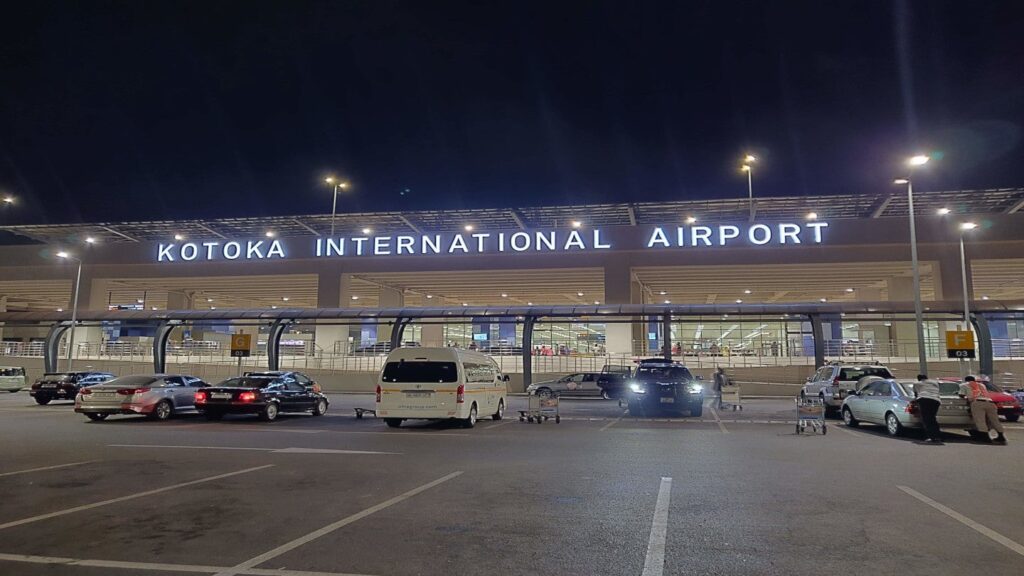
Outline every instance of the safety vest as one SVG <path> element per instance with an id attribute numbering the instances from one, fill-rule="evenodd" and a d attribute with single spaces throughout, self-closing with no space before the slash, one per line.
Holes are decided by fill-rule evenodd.
<path id="1" fill-rule="evenodd" d="M 990 400 L 987 390 L 984 385 L 976 381 L 967 383 L 969 390 L 969 394 L 968 398 L 970 401 L 983 400 Z"/>

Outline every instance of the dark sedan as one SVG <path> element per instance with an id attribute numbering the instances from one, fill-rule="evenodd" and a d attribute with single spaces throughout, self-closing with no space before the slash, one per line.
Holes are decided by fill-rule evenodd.
<path id="1" fill-rule="evenodd" d="M 231 378 L 214 386 L 195 392 L 195 408 L 210 420 L 218 420 L 226 414 L 255 414 L 265 421 L 274 421 L 280 413 L 295 412 L 309 412 L 316 416 L 322 416 L 327 410 L 330 401 L 323 394 L 315 390 L 313 384 L 305 385 L 295 377 L 296 373 L 269 373 L 265 374 L 249 374 L 243 377 Z"/>
<path id="2" fill-rule="evenodd" d="M 31 386 L 30 394 L 38 404 L 45 405 L 54 400 L 67 400 L 74 401 L 81 388 L 105 382 L 114 378 L 113 374 L 105 372 L 89 371 L 80 371 L 82 372 L 47 373 Z"/>

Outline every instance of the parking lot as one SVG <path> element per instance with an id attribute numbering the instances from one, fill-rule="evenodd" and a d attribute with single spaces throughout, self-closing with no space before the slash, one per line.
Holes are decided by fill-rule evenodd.
<path id="1" fill-rule="evenodd" d="M 959 434 L 947 434 L 946 446 L 925 446 L 910 438 L 888 438 L 880 427 L 847 428 L 831 420 L 827 435 L 795 435 L 792 403 L 784 399 L 748 400 L 742 412 L 706 410 L 702 418 L 631 419 L 614 401 L 562 400 L 562 423 L 528 424 L 514 418 L 527 399 L 513 397 L 507 419 L 466 429 L 444 424 L 409 424 L 395 430 L 372 418 L 355 419 L 353 406 L 372 407 L 372 396 L 334 395 L 327 417 L 285 416 L 270 424 L 239 416 L 212 423 L 192 415 L 158 423 L 130 416 L 89 423 L 61 401 L 38 407 L 25 392 L 0 396 L 0 426 L 4 456 L 0 465 L 0 574 L 249 574 L 262 575 L 576 574 L 585 575 L 898 573 L 905 574 L 1020 574 L 1024 565 L 1023 425 L 1009 425 L 1009 446 L 978 445 Z"/>

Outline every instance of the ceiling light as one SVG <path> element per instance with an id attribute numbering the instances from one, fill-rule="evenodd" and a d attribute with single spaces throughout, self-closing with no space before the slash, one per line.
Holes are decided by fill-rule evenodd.
<path id="1" fill-rule="evenodd" d="M 144 299 L 138 299 L 136 300 L 137 304 L 142 304 L 144 303 Z"/>
<path id="2" fill-rule="evenodd" d="M 210 310 L 216 310 L 216 307 L 214 306 L 210 306 Z"/>
<path id="3" fill-rule="evenodd" d="M 272 305 L 271 307 L 272 309 L 276 309 L 279 307 L 276 305 Z"/>
<path id="4" fill-rule="evenodd" d="M 464 302 L 462 304 L 463 308 L 464 307 L 468 306 L 468 303 Z"/>
<path id="5" fill-rule="evenodd" d="M 806 215 L 806 219 L 811 220 L 815 220 L 818 218 L 818 214 L 815 212 L 810 212 Z"/>
<path id="6" fill-rule="evenodd" d="M 158 307 L 154 306 L 150 308 L 152 309 L 151 310 L 155 311 L 158 309 L 156 308 Z"/>
<path id="7" fill-rule="evenodd" d="M 663 290 L 658 293 L 661 295 L 666 295 L 667 293 L 667 292 Z"/>
<path id="8" fill-rule="evenodd" d="M 501 296 L 503 298 L 507 298 L 508 296 L 508 294 L 506 293 L 502 293 Z"/>
<path id="9" fill-rule="evenodd" d="M 981 299 L 984 300 L 988 300 L 991 298 L 988 296 L 982 296 Z"/>
<path id="10" fill-rule="evenodd" d="M 737 299 L 735 302 L 738 304 L 742 304 L 743 302 L 743 300 L 741 299 Z"/>
<path id="11" fill-rule="evenodd" d="M 209 303 L 215 301 L 211 298 L 207 298 L 206 301 Z"/>
<path id="12" fill-rule="evenodd" d="M 582 222 L 578 221 L 573 221 L 572 223 L 572 227 L 575 228 L 579 228 L 582 226 Z"/>
<path id="13" fill-rule="evenodd" d="M 938 215 L 943 216 L 947 215 L 952 211 L 948 208 L 943 207 L 938 209 L 937 212 Z"/>
<path id="14" fill-rule="evenodd" d="M 183 240 L 185 237 L 181 234 L 175 234 L 174 236 L 174 240 L 179 241 Z"/>
<path id="15" fill-rule="evenodd" d="M 853 288 L 847 288 L 846 287 L 845 292 L 850 293 L 852 293 L 856 290 Z"/>
<path id="16" fill-rule="evenodd" d="M 286 296 L 285 296 L 281 298 L 281 300 L 286 302 L 290 300 L 290 298 Z"/>
<path id="17" fill-rule="evenodd" d="M 368 228 L 364 228 L 361 230 L 362 234 L 367 235 L 372 234 L 372 229 L 367 227 Z"/>
<path id="18" fill-rule="evenodd" d="M 359 300 L 359 296 L 357 295 L 352 295 L 351 298 L 351 300 Z"/>
<path id="19" fill-rule="evenodd" d="M 92 237 L 86 237 L 85 240 L 86 243 L 91 244 L 95 243 L 96 242 L 96 238 Z"/>
<path id="20" fill-rule="evenodd" d="M 59 312 L 63 312 L 63 308 L 57 308 L 56 311 Z"/>
<path id="21" fill-rule="evenodd" d="M 582 292 L 577 292 L 577 296 L 580 297 L 584 296 L 584 293 Z"/>
<path id="22" fill-rule="evenodd" d="M 474 228 L 474 226 L 470 224 L 468 224 L 464 226 L 464 230 L 468 232 L 473 230 Z"/>
<path id="23" fill-rule="evenodd" d="M 671 302 L 671 301 L 666 299 L 665 301 L 664 299 L 664 304 L 670 304 Z"/>
<path id="24" fill-rule="evenodd" d="M 433 295 L 427 294 L 426 297 L 428 299 L 432 299 L 433 297 Z"/>
<path id="25" fill-rule="evenodd" d="M 527 302 L 528 307 L 529 306 L 533 306 L 533 302 Z"/>
<path id="26" fill-rule="evenodd" d="M 266 230 L 265 235 L 268 238 L 272 238 L 275 236 L 275 232 L 273 231 L 267 231 Z"/>
<path id="27" fill-rule="evenodd" d="M 752 291 L 748 289 L 745 289 L 743 293 L 748 295 L 752 293 Z"/>
<path id="28" fill-rule="evenodd" d="M 599 305 L 600 303 L 600 301 L 596 300 L 594 302 L 595 305 Z"/>
<path id="29" fill-rule="evenodd" d="M 692 224 L 696 222 L 697 220 L 697 218 L 693 216 L 688 216 L 685 221 L 688 224 Z"/>
<path id="30" fill-rule="evenodd" d="M 827 298 L 820 298 L 820 302 L 824 303 L 827 302 Z"/>

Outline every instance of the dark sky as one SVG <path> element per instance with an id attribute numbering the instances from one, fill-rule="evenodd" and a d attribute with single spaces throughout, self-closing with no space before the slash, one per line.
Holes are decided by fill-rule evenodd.
<path id="1" fill-rule="evenodd" d="M 1024 2 L 995 0 L 668 2 L 477 1 L 185 2 L 75 0 L 7 3 L 0 25 L 0 190 L 16 193 L 21 203 L 0 216 L 2 222 L 57 222 L 327 212 L 332 194 L 319 181 L 330 171 L 352 180 L 354 191 L 341 199 L 342 211 L 583 203 L 743 196 L 747 192 L 737 159 L 748 150 L 761 157 L 754 179 L 755 195 L 875 194 L 901 172 L 898 160 L 920 149 L 943 156 L 914 181 L 927 190 L 1024 186 Z"/>

